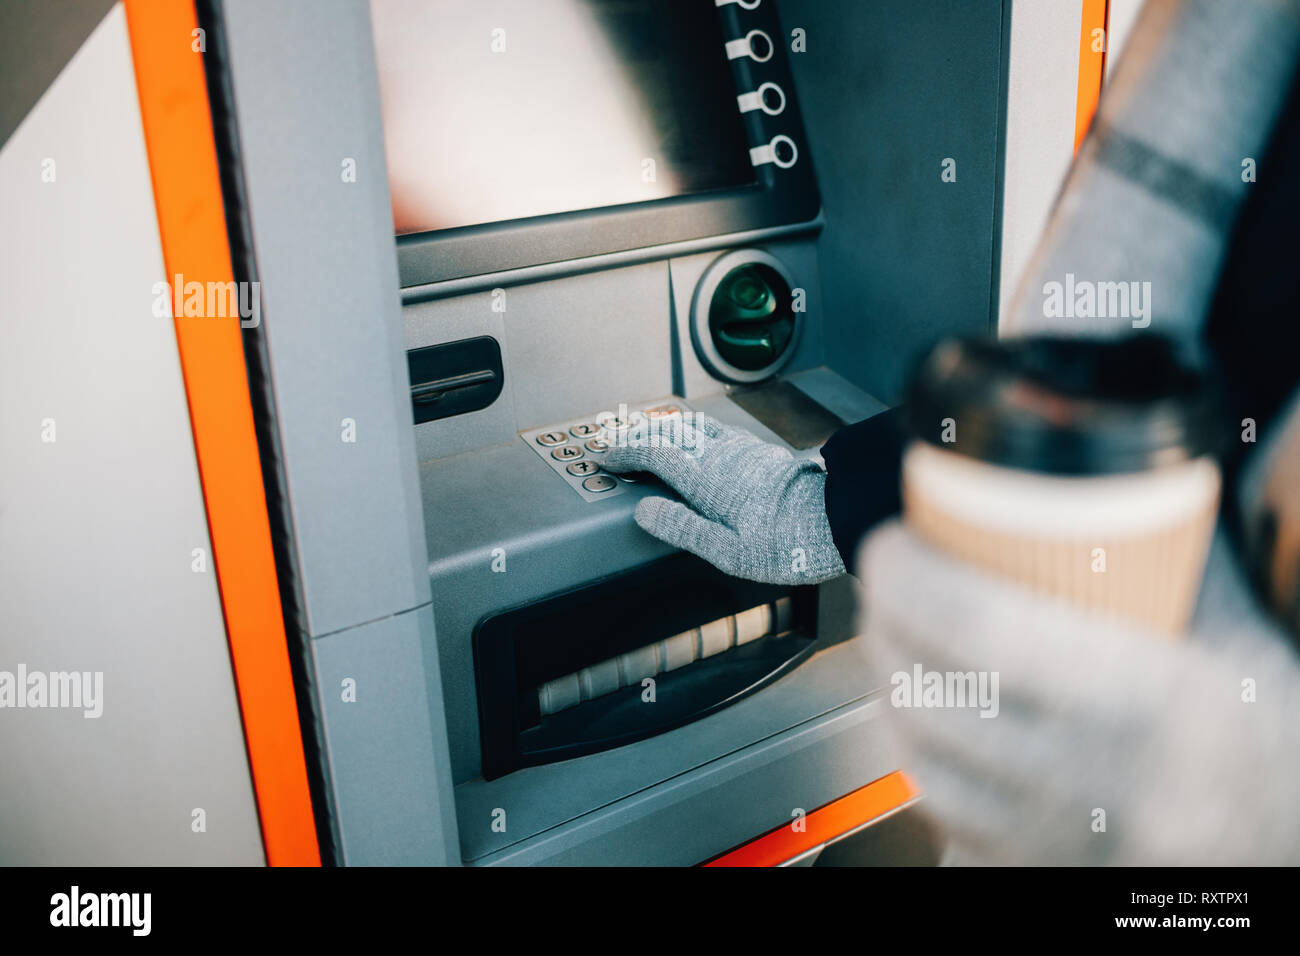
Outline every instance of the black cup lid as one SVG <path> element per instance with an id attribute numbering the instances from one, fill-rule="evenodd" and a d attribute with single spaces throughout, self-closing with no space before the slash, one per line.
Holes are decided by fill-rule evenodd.
<path id="1" fill-rule="evenodd" d="M 969 339 L 942 341 L 925 356 L 912 380 L 906 399 L 906 418 L 913 436 L 934 445 L 994 464 L 1052 474 L 1091 475 L 1141 471 L 1219 453 L 1224 432 L 1218 392 L 1209 373 L 1179 360 L 1174 343 L 1162 336 L 1144 335 L 1114 340 L 1031 336 L 998 341 Z"/>

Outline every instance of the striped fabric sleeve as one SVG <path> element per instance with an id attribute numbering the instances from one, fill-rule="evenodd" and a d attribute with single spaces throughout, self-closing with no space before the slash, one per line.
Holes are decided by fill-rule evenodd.
<path id="1" fill-rule="evenodd" d="M 1166 0 L 1146 4 L 1099 104 L 1097 116 L 1066 181 L 1035 255 L 1022 275 L 1003 325 L 1004 334 L 1039 333 L 1127 335 L 1135 329 L 1171 334 L 1195 350 L 1232 229 L 1283 106 L 1300 53 L 1300 0 L 1236 4 L 1207 0 Z"/>

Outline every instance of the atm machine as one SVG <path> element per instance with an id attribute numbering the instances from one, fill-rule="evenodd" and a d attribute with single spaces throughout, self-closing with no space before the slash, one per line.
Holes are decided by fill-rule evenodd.
<path id="1" fill-rule="evenodd" d="M 872 731 L 883 697 L 856 638 L 853 579 L 787 589 L 733 579 L 641 532 L 631 515 L 642 496 L 669 493 L 652 475 L 614 476 L 599 467 L 606 440 L 621 421 L 699 411 L 811 457 L 836 428 L 872 416 L 894 402 L 910 353 L 938 333 L 988 328 L 996 313 L 994 240 L 1005 14 L 1002 3 L 948 4 L 924 17 L 903 5 L 704 0 L 381 0 L 313 5 L 214 0 L 198 7 L 211 44 L 208 73 L 231 196 L 239 197 L 244 267 L 265 289 L 264 354 L 268 418 L 283 433 L 288 527 L 311 534 L 306 508 L 321 494 L 341 549 L 297 562 L 306 604 L 332 604 L 351 627 L 309 626 L 302 680 L 317 738 L 317 797 L 332 821 L 323 838 L 343 862 L 463 862 L 467 864 L 699 864 L 777 833 L 761 853 L 812 859 L 817 848 L 911 804 L 916 796 Z M 355 421 L 355 446 L 293 424 L 297 401 L 315 422 Z M 799 822 L 855 793 L 858 817 L 836 810 L 831 833 Z M 908 315 L 887 315 L 880 282 L 911 285 Z M 413 567 L 424 576 L 407 593 L 379 602 Z M 942 160 L 957 154 L 958 184 L 943 182 Z M 358 700 L 342 701 L 334 690 L 351 675 Z M 934 95 L 934 70 L 942 72 L 953 102 Z M 367 440 L 383 446 L 358 463 Z M 384 699 L 360 703 L 376 683 Z"/>
<path id="2" fill-rule="evenodd" d="M 1040 125 L 1008 125 L 1008 64 L 1048 34 L 1077 51 L 1079 14 L 1051 21 L 1019 3 L 1015 44 L 1010 1 L 641 0 L 200 0 L 193 5 L 130 1 L 106 23 L 130 35 L 166 263 L 175 272 L 177 238 L 195 235 L 197 212 L 165 195 L 167 161 L 187 184 L 211 164 L 222 214 L 212 238 L 237 282 L 259 290 L 259 317 L 239 337 L 278 602 L 277 620 L 238 643 L 214 484 L 203 474 L 264 846 L 276 862 L 274 817 L 310 816 L 321 860 L 341 864 L 640 865 L 935 862 L 935 839 L 915 812 L 918 796 L 876 731 L 887 697 L 858 636 L 854 579 L 787 588 L 735 579 L 648 536 L 632 519 L 639 499 L 672 493 L 651 475 L 613 475 L 600 467 L 607 441 L 622 425 L 699 411 L 813 459 L 832 432 L 895 405 L 913 356 L 940 335 L 993 330 L 1003 296 L 1004 218 L 1026 234 L 1010 195 L 1054 176 L 1005 177 L 1008 135 L 1042 141 Z M 277 800 L 277 760 L 258 741 L 285 741 L 249 709 L 270 686 L 244 680 L 249 651 L 288 640 L 287 704 L 297 720 L 308 800 Z M 172 133 L 189 75 L 212 138 Z M 191 363 L 181 346 L 201 467 L 205 448 Z"/>

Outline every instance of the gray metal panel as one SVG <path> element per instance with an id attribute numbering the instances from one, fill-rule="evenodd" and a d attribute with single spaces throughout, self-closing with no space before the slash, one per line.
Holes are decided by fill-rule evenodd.
<path id="1" fill-rule="evenodd" d="M 1002 0 L 918 0 L 908 3 L 828 3 L 817 0 L 785 0 L 780 4 L 784 28 L 806 30 L 807 53 L 790 55 L 822 193 L 826 227 L 818 243 L 826 323 L 826 355 L 832 368 L 866 392 L 895 403 L 915 352 L 945 332 L 987 333 L 991 328 L 997 258 L 994 236 L 1000 171 L 999 128 L 1005 98 Z M 941 181 L 943 159 L 956 159 L 957 182 Z"/>
<path id="2" fill-rule="evenodd" d="M 676 384 L 684 398 L 691 399 L 724 391 L 724 383 L 713 377 L 704 367 L 692 344 L 691 331 L 691 310 L 696 287 L 702 275 L 715 260 L 725 254 L 725 249 L 677 258 L 669 262 L 672 280 L 674 332 L 677 356 L 674 372 Z"/>
<path id="3" fill-rule="evenodd" d="M 811 724 L 842 705 L 865 697 L 883 682 L 873 678 L 858 639 L 823 650 L 771 686 L 708 717 L 676 730 L 610 751 L 515 772 L 494 781 L 475 780 L 461 784 L 456 791 L 462 851 L 466 861 L 475 860 L 573 820 L 664 781 L 709 764 L 803 724 Z M 508 825 L 506 833 L 492 831 L 492 813 L 497 807 L 506 810 Z M 837 796 L 874 778 L 866 776 L 831 796 Z M 771 822 L 748 830 L 749 837 L 776 824 Z M 621 860 L 620 854 L 604 862 Z"/>
<path id="4" fill-rule="evenodd" d="M 520 430 L 616 407 L 619 401 L 651 398 L 672 392 L 667 264 L 660 262 L 608 270 L 509 289 L 506 317 L 506 347 L 518 425 Z"/>
<path id="5" fill-rule="evenodd" d="M 500 299 L 491 290 L 405 305 L 402 315 L 407 349 L 489 334 L 501 343 L 505 384 L 502 395 L 487 409 L 415 426 L 419 460 L 448 457 L 510 440 L 517 432 L 615 406 L 621 400 L 633 401 L 671 393 L 677 383 L 684 387 L 683 397 L 717 394 L 725 387 L 702 368 L 691 345 L 689 318 L 691 299 L 702 272 L 722 253 L 710 252 L 681 259 L 608 269 L 507 288 Z M 806 323 L 788 373 L 815 366 L 823 361 L 822 311 L 815 245 L 810 239 L 759 245 L 782 260 L 806 294 Z M 669 267 L 672 275 L 672 301 L 669 297 Z"/>
<path id="6" fill-rule="evenodd" d="M 688 256 L 704 251 L 743 247 L 773 241 L 785 237 L 815 233 L 824 226 L 820 211 L 816 218 L 808 222 L 709 237 L 557 262 L 404 288 L 401 296 L 405 304 L 432 299 L 457 296 L 470 292 L 553 279 L 610 268 Z"/>
<path id="7" fill-rule="evenodd" d="M 824 325 L 825 317 L 817 244 L 813 240 L 766 243 L 763 248 L 779 259 L 789 268 L 797 287 L 805 293 L 805 326 L 791 362 L 782 371 L 782 375 L 791 375 L 801 370 L 820 365 L 825 361 Z"/>
<path id="8" fill-rule="evenodd" d="M 442 865 L 459 862 L 456 846 L 447 836 L 455 833 L 455 810 L 450 790 L 442 784 L 451 778 L 445 751 L 437 739 L 443 735 L 441 713 L 430 712 L 426 690 L 426 668 L 436 679 L 437 661 L 425 661 L 423 649 L 433 641 L 433 613 L 426 607 L 316 640 L 313 649 L 344 864 L 355 865 Z M 355 700 L 345 700 L 344 680 L 354 680 Z"/>
<path id="9" fill-rule="evenodd" d="M 454 780 L 460 782 L 479 775 L 480 747 L 471 635 L 476 622 L 488 613 L 531 600 L 670 554 L 673 550 L 642 532 L 631 519 L 636 502 L 654 489 L 648 486 L 637 487 L 603 502 L 588 503 L 572 492 L 565 480 L 516 439 L 504 446 L 425 464 L 422 473 L 432 565 L 434 603 Z M 504 563 L 495 562 L 504 571 L 493 571 L 495 549 Z"/>
<path id="10" fill-rule="evenodd" d="M 481 865 L 616 865 L 677 866 L 697 864 L 792 820 L 795 808 L 810 812 L 897 769 L 896 757 L 872 725 L 884 708 L 883 697 L 849 704 L 823 719 L 804 724 L 601 809 L 522 844 L 479 861 Z"/>
<path id="11" fill-rule="evenodd" d="M 333 632 L 427 602 L 428 592 L 409 398 L 400 316 L 397 271 L 368 7 L 354 0 L 225 0 L 222 5 L 256 262 L 263 295 L 265 332 L 308 623 L 313 636 Z M 343 419 L 356 422 L 356 442 L 343 441 Z M 356 182 L 343 181 L 343 162 L 355 160 Z"/>
<path id="12" fill-rule="evenodd" d="M 480 747 L 471 640 L 473 626 L 488 613 L 547 596 L 673 553 L 673 549 L 640 530 L 631 516 L 637 502 L 646 495 L 664 493 L 661 485 L 645 483 L 602 502 L 587 502 L 573 493 L 565 480 L 515 437 L 504 445 L 425 463 L 420 467 L 435 609 L 454 780 L 459 783 L 479 775 Z M 692 403 L 694 408 L 729 423 L 741 425 L 772 442 L 780 439 L 721 395 Z M 495 548 L 504 559 L 504 571 L 493 571 Z"/>
<path id="13" fill-rule="evenodd" d="M 357 0 L 221 0 L 254 256 L 263 294 L 265 333 L 293 535 L 309 631 L 315 643 L 336 824 L 346 862 L 439 862 L 456 857 L 455 825 L 438 657 L 422 650 L 434 646 L 427 561 L 398 290 L 398 278 L 368 6 Z M 365 707 L 341 715 L 335 707 L 339 676 L 354 673 L 384 690 Z M 356 421 L 356 443 L 343 442 L 340 422 L 346 417 Z M 356 182 L 343 177 L 345 160 L 355 160 Z"/>
<path id="14" fill-rule="evenodd" d="M 517 432 L 597 411 L 616 408 L 619 401 L 634 401 L 672 393 L 667 263 L 659 262 L 604 270 L 508 288 L 494 301 L 505 311 L 494 311 L 493 290 L 405 306 L 403 315 L 407 348 L 487 334 L 501 343 L 505 386 L 501 397 L 485 410 L 415 426 L 420 459 L 441 458 L 511 440 Z"/>

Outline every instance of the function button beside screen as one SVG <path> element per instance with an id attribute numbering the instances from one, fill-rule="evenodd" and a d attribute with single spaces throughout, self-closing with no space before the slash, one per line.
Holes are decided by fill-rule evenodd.
<path id="1" fill-rule="evenodd" d="M 586 478 L 582 483 L 583 488 L 589 492 L 597 493 L 610 491 L 616 487 L 616 482 L 610 476 L 603 474 L 599 474 Z"/>
<path id="2" fill-rule="evenodd" d="M 599 467 L 594 462 L 584 460 L 580 461 L 575 461 L 566 466 L 568 473 L 577 476 L 591 475 L 599 471 Z"/>
<path id="3" fill-rule="evenodd" d="M 737 100 L 738 110 L 742 113 L 760 110 L 769 115 L 774 116 L 780 115 L 784 110 L 786 103 L 785 94 L 778 84 L 768 81 L 759 85 L 756 90 L 738 95 Z"/>
<path id="4" fill-rule="evenodd" d="M 784 93 L 778 85 L 773 83 L 764 83 L 759 87 L 759 92 L 762 108 L 771 115 L 777 115 L 783 111 L 785 104 Z"/>
<path id="5" fill-rule="evenodd" d="M 797 158 L 797 151 L 792 140 L 787 137 L 776 137 L 772 142 L 774 160 L 777 165 L 785 167 L 793 164 Z"/>
<path id="6" fill-rule="evenodd" d="M 557 460 L 564 461 L 577 459 L 583 457 L 583 449 L 575 445 L 563 445 L 552 450 L 550 455 Z"/>
<path id="7" fill-rule="evenodd" d="M 588 438 L 598 434 L 600 430 L 600 426 L 592 423 L 585 423 L 573 426 L 570 430 L 570 434 L 576 438 Z"/>
<path id="8" fill-rule="evenodd" d="M 538 444 L 545 446 L 555 446 L 564 444 L 569 439 L 564 432 L 554 431 L 543 433 L 537 436 L 536 440 Z"/>
<path id="9" fill-rule="evenodd" d="M 752 30 L 743 38 L 727 41 L 724 47 L 728 59 L 733 60 L 747 56 L 759 63 L 765 62 L 772 57 L 775 47 L 767 34 L 760 30 Z"/>
<path id="10" fill-rule="evenodd" d="M 750 148 L 751 163 L 756 166 L 767 164 L 774 164 L 779 168 L 786 169 L 794 166 L 798 159 L 798 150 L 793 140 L 788 136 L 781 134 L 772 138 L 769 143 Z"/>
<path id="11" fill-rule="evenodd" d="M 603 453 L 609 450 L 609 441 L 598 437 L 589 439 L 585 444 L 586 449 L 593 453 Z"/>

